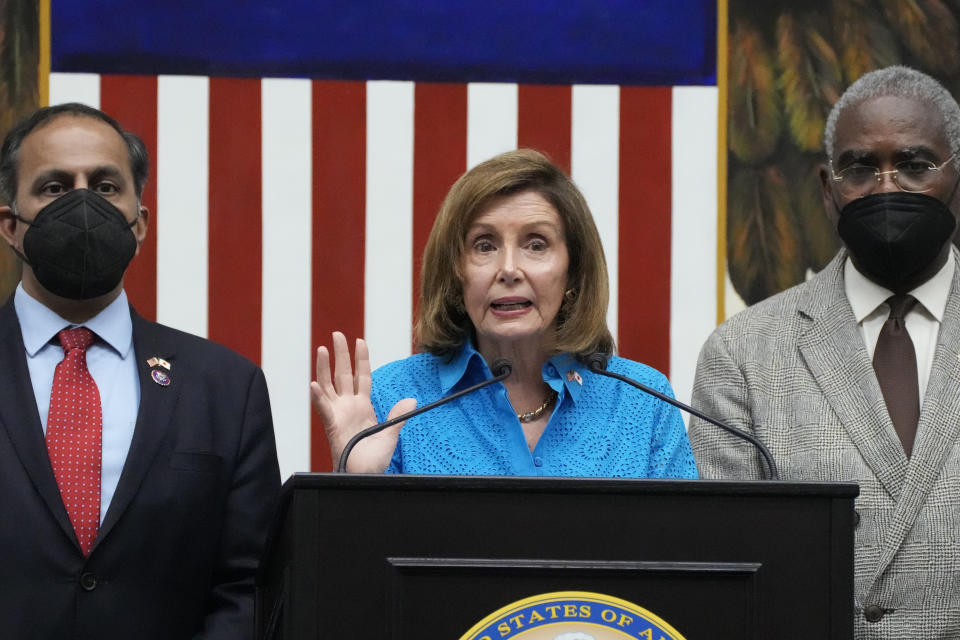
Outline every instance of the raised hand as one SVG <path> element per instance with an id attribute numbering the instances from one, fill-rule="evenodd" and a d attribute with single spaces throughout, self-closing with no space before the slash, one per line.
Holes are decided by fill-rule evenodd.
<path id="1" fill-rule="evenodd" d="M 366 344 L 362 339 L 357 339 L 354 357 L 355 369 L 352 365 L 346 338 L 342 332 L 333 332 L 334 369 L 331 376 L 329 352 L 324 345 L 317 349 L 316 380 L 311 383 L 311 400 L 324 425 L 333 463 L 336 465 L 346 444 L 357 432 L 378 422 L 370 399 L 371 375 L 369 356 Z M 347 472 L 383 472 L 389 464 L 401 428 L 402 423 L 362 440 L 355 448 L 348 459 Z M 417 405 L 414 399 L 403 399 L 390 410 L 390 417 L 412 410 Z"/>

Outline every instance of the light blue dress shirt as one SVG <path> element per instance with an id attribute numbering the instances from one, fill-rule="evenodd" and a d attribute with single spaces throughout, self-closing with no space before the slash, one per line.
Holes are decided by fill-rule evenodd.
<path id="1" fill-rule="evenodd" d="M 503 383 L 492 385 L 408 421 L 403 428 L 387 472 L 429 474 L 606 477 L 696 478 L 697 472 L 687 435 L 678 409 L 624 383 L 594 373 L 569 354 L 560 354 L 550 359 L 542 368 L 543 380 L 558 393 L 554 410 L 534 450 L 530 450 Z M 371 398 L 379 421 L 385 420 L 390 409 L 400 398 L 415 397 L 420 407 L 492 376 L 486 362 L 471 344 L 467 344 L 449 361 L 430 354 L 419 354 L 381 367 L 374 372 Z M 645 365 L 622 358 L 612 357 L 607 370 L 623 374 L 666 394 L 674 395 L 664 375 Z"/>
<path id="2" fill-rule="evenodd" d="M 82 324 L 96 334 L 97 338 L 86 353 L 87 365 L 100 393 L 102 415 L 102 454 L 100 518 L 102 522 L 114 494 L 132 441 L 140 400 L 140 388 L 134 352 L 130 311 L 125 292 L 92 319 Z M 21 328 L 30 377 L 44 434 L 46 430 L 55 368 L 63 359 L 64 353 L 57 335 L 62 329 L 74 326 L 25 292 L 20 284 L 15 292 L 14 305 Z"/>

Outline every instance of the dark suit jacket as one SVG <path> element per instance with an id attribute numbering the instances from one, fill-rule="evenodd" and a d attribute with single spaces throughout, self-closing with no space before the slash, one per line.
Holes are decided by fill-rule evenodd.
<path id="1" fill-rule="evenodd" d="M 118 485 L 89 558 L 83 557 L 64 508 L 48 457 L 27 367 L 21 332 L 11 298 L 0 310 L 0 621 L 0 637 L 22 640 L 175 640 L 193 638 L 235 640 L 253 637 L 253 578 L 279 487 L 279 472 L 267 389 L 262 371 L 252 363 L 220 345 L 145 320 L 132 311 L 134 348 L 141 386 L 141 400 L 133 439 Z M 170 386 L 156 385 L 146 360 L 157 355 L 171 363 Z"/>

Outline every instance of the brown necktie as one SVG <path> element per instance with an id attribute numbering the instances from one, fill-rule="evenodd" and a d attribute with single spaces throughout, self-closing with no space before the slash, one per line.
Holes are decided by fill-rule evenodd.
<path id="1" fill-rule="evenodd" d="M 890 314 L 881 331 L 876 346 L 873 363 L 887 409 L 907 457 L 911 455 L 920 411 L 917 364 L 914 346 L 905 325 L 905 316 L 916 303 L 916 299 L 908 295 L 895 295 L 887 300 L 891 310 Z"/>

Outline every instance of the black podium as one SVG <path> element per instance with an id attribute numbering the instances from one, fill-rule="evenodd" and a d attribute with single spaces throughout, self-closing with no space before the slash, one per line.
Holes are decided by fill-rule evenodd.
<path id="1" fill-rule="evenodd" d="M 687 640 L 853 639 L 853 545 L 855 484 L 641 480 L 298 474 L 285 483 L 282 505 L 259 571 L 257 593 L 257 638 L 261 640 L 457 640 L 477 622 L 507 604 L 542 593 L 562 591 L 598 592 L 635 603 L 670 623 Z"/>

